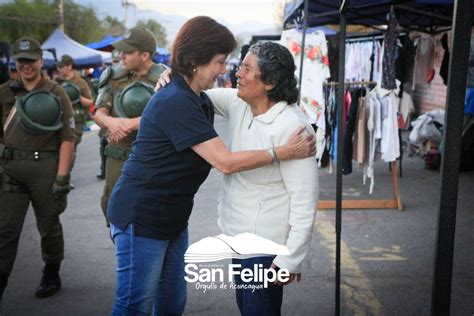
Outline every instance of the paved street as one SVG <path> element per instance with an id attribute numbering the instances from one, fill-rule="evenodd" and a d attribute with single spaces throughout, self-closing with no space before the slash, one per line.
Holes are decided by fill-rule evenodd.
<path id="1" fill-rule="evenodd" d="M 405 210 L 401 212 L 394 210 L 375 210 L 343 211 L 341 311 L 343 315 L 430 315 L 431 287 L 439 200 L 440 172 L 425 170 L 421 157 L 405 157 L 403 161 L 403 177 L 400 181 L 400 191 Z M 72 180 L 76 188 L 69 196 L 69 205 L 62 217 L 65 239 L 66 256 L 61 269 L 63 288 L 56 296 L 45 299 L 35 299 L 34 291 L 40 280 L 42 265 L 39 240 L 32 209 L 28 214 L 24 227 L 18 255 L 3 302 L 3 315 L 108 315 L 113 304 L 115 265 L 114 251 L 99 204 L 103 183 L 95 178 L 99 166 L 98 139 L 96 132 L 87 132 L 80 146 Z M 283 315 L 334 315 L 334 258 L 335 248 L 334 211 L 318 211 L 310 255 L 304 266 L 302 281 L 285 287 Z M 459 192 L 452 300 L 452 315 L 474 315 L 474 233 L 474 172 L 461 174 Z M 221 176 L 214 169 L 197 194 L 189 226 L 191 242 L 220 233 L 216 223 L 217 206 L 216 201 Z M 188 283 L 188 299 L 185 315 L 239 315 L 232 290 L 209 290 L 204 293 Z M 354 174 L 344 177 L 344 198 L 387 198 L 391 196 L 391 179 L 387 164 L 378 163 L 376 168 L 375 187 L 372 197 L 368 193 L 368 186 L 362 184 L 362 176 L 354 164 Z M 320 171 L 321 199 L 333 199 L 335 190 L 335 175 Z M 215 125 L 219 132 L 224 133 L 225 122 L 218 118 Z"/>

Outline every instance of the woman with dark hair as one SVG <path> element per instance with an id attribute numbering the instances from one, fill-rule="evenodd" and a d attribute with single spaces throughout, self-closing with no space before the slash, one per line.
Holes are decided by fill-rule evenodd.
<path id="1" fill-rule="evenodd" d="M 279 269 L 285 269 L 291 274 L 286 282 L 277 281 L 266 288 L 261 289 L 244 286 L 237 286 L 236 295 L 238 306 L 242 315 L 280 315 L 283 293 L 283 286 L 301 278 L 301 265 L 308 253 L 315 219 L 315 210 L 319 193 L 317 164 L 313 156 L 306 159 L 283 161 L 252 170 L 224 175 L 218 208 L 219 215 L 218 224 L 225 234 L 232 236 L 248 232 L 287 246 L 290 254 L 286 256 L 277 256 L 257 257 L 241 260 L 233 260 L 241 265 L 241 269 L 249 269 L 253 271 L 255 267 Z M 308 131 L 313 131 L 303 112 L 295 104 L 298 93 L 293 59 L 287 48 L 272 42 L 260 42 L 251 46 L 236 75 L 238 79 L 237 89 L 212 89 L 205 91 L 212 102 L 215 112 L 229 120 L 229 149 L 233 151 L 242 150 L 254 150 L 264 148 L 276 148 L 287 141 L 294 129 L 302 124 L 306 125 Z M 166 71 L 158 81 L 157 86 L 164 86 L 168 81 Z M 235 279 L 236 285 L 245 284 L 238 275 Z M 253 285 L 264 285 L 257 282 Z"/>
<path id="2" fill-rule="evenodd" d="M 227 28 L 208 17 L 196 17 L 185 23 L 177 35 L 173 45 L 171 67 L 173 71 L 172 83 L 154 95 L 143 112 L 140 127 L 129 158 L 124 165 L 121 176 L 112 193 L 108 208 L 108 218 L 111 224 L 111 234 L 115 244 L 117 261 L 117 286 L 116 297 L 112 315 L 149 314 L 179 315 L 183 313 L 186 297 L 186 286 L 184 278 L 184 254 L 188 245 L 188 219 L 192 209 L 194 196 L 199 187 L 207 177 L 212 166 L 226 174 L 257 168 L 271 164 L 277 158 L 283 160 L 308 157 L 314 154 L 314 139 L 303 134 L 300 127 L 285 144 L 267 149 L 258 149 L 239 152 L 230 152 L 216 133 L 213 127 L 214 112 L 209 99 L 202 90 L 212 88 L 217 77 L 225 71 L 225 60 L 236 45 L 235 39 Z"/>

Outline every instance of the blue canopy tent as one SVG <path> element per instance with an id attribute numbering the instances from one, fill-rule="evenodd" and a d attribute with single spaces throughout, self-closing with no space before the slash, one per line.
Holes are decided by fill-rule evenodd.
<path id="1" fill-rule="evenodd" d="M 159 63 L 168 64 L 170 57 L 170 52 L 165 48 L 161 47 L 157 47 L 155 53 L 155 54 L 153 57 L 153 61 L 157 63 Z"/>
<path id="2" fill-rule="evenodd" d="M 397 17 L 399 25 L 408 30 L 414 30 L 433 34 L 453 28 L 453 45 L 449 63 L 447 100 L 446 98 L 446 119 L 444 137 L 444 149 L 441 169 L 442 175 L 434 267 L 431 310 L 432 315 L 450 315 L 453 261 L 460 160 L 460 155 L 465 88 L 466 84 L 471 32 L 471 28 L 474 22 L 474 1 L 470 0 L 344 0 L 338 1 L 316 0 L 295 0 L 286 3 L 284 21 L 284 28 L 301 27 L 306 30 L 308 26 L 317 26 L 329 24 L 339 24 L 339 65 L 345 65 L 346 24 L 364 25 L 382 30 L 379 26 L 387 24 L 387 15 L 393 9 Z M 342 142 L 338 142 L 337 180 L 336 187 L 336 259 L 335 314 L 340 316 L 340 289 L 342 198 Z M 339 67 L 339 87 L 344 87 L 345 67 Z M 338 104 L 344 104 L 344 89 L 338 89 Z M 343 121 L 342 107 L 338 107 L 338 123 Z M 342 139 L 342 128 L 338 128 L 338 139 Z M 304 50 L 305 35 L 302 44 Z"/>
<path id="3" fill-rule="evenodd" d="M 89 47 L 89 48 L 97 50 L 112 51 L 113 49 L 112 43 L 123 39 L 123 36 L 113 36 L 109 34 L 102 39 L 102 40 L 98 42 L 94 42 L 86 44 L 85 46 Z"/>
<path id="4" fill-rule="evenodd" d="M 90 48 L 99 50 L 108 51 L 112 51 L 115 49 L 112 45 L 114 42 L 122 40 L 124 36 L 118 36 L 116 37 L 109 34 L 104 37 L 101 41 L 89 43 L 85 45 Z M 170 56 L 169 51 L 165 48 L 161 47 L 157 47 L 153 59 L 154 62 L 166 64 L 168 63 Z"/>
<path id="5" fill-rule="evenodd" d="M 42 49 L 52 53 L 44 53 L 45 65 L 54 65 L 55 62 L 61 58 L 61 56 L 66 54 L 74 58 L 76 65 L 80 68 L 95 66 L 99 66 L 106 62 L 110 62 L 111 58 L 111 54 L 110 53 L 98 51 L 87 47 L 71 39 L 59 29 L 56 29 L 42 45 Z"/>

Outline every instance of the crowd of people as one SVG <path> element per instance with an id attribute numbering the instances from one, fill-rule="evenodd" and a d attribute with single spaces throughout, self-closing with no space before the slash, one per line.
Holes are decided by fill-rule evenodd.
<path id="1" fill-rule="evenodd" d="M 295 104 L 298 95 L 294 61 L 288 50 L 279 44 L 270 42 L 253 44 L 240 66 L 233 68 L 235 78 L 227 88 L 215 89 L 217 78 L 227 73 L 226 60 L 237 44 L 233 34 L 224 26 L 209 17 L 200 16 L 188 20 L 178 33 L 172 47 L 171 67 L 152 62 L 157 43 L 150 31 L 139 27 L 128 29 L 122 39 L 112 44 L 119 53 L 120 62 L 105 69 L 98 80 L 98 90 L 95 99 L 88 83 L 78 75 L 72 57 L 64 55 L 57 64 L 58 75 L 51 81 L 42 72 L 42 51 L 38 41 L 24 36 L 14 43 L 13 52 L 17 74 L 0 87 L 0 112 L 1 116 L 0 155 L 0 305 L 17 252 L 19 238 L 29 203 L 33 206 L 41 239 L 42 258 L 45 264 L 41 281 L 36 291 L 36 298 L 50 297 L 61 289 L 60 266 L 64 256 L 64 243 L 60 215 L 66 208 L 68 194 L 72 187 L 70 176 L 77 147 L 80 143 L 86 117 L 91 116 L 100 127 L 102 166 L 98 176 L 106 178 L 100 204 L 115 247 L 117 263 L 116 292 L 112 315 L 179 315 L 183 313 L 186 301 L 184 254 L 188 246 L 188 220 L 192 212 L 194 196 L 213 167 L 224 174 L 217 224 L 229 236 L 249 232 L 286 246 L 290 254 L 250 258 L 240 261 L 242 269 L 256 265 L 275 270 L 287 269 L 290 278 L 256 291 L 236 289 L 237 304 L 242 315 L 280 315 L 284 285 L 301 279 L 301 265 L 308 253 L 313 230 L 318 192 L 318 178 L 313 128 L 307 123 L 304 113 Z M 213 125 L 215 113 L 228 121 L 229 131 L 227 140 L 218 136 Z M 236 276 L 235 283 L 242 284 L 243 280 Z"/>

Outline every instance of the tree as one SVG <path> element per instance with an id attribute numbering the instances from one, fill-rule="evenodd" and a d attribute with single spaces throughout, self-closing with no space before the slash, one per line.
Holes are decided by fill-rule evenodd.
<path id="1" fill-rule="evenodd" d="M 114 17 L 112 17 L 109 15 L 107 15 L 101 24 L 102 29 L 107 33 L 105 34 L 110 34 L 114 36 L 119 36 L 123 35 L 126 29 L 126 28 L 123 22 Z"/>
<path id="2" fill-rule="evenodd" d="M 166 47 L 168 43 L 167 40 L 167 36 L 166 29 L 159 23 L 152 19 L 147 19 L 149 20 L 139 20 L 136 25 L 136 26 L 141 27 L 143 27 L 147 29 L 153 33 L 157 42 L 157 46 L 164 47 Z"/>
<path id="3" fill-rule="evenodd" d="M 65 0 L 64 5 L 64 10 L 65 32 L 68 36 L 81 43 L 87 43 L 100 40 L 103 36 L 104 32 L 101 27 L 101 21 L 98 19 L 92 6 L 87 7 L 74 3 L 73 0 Z"/>
<path id="4" fill-rule="evenodd" d="M 0 42 L 3 41 L 11 43 L 22 36 L 29 36 L 34 38 L 40 42 L 44 42 L 57 27 L 57 0 L 15 0 L 5 3 L 0 3 Z M 101 21 L 97 16 L 94 9 L 91 5 L 85 6 L 76 3 L 72 0 L 64 0 L 64 21 L 65 33 L 70 37 L 80 43 L 87 43 L 101 40 L 107 34 L 111 34 L 115 36 L 121 35 L 125 32 L 125 27 L 122 21 L 114 17 L 107 16 Z M 163 26 L 154 20 L 149 19 L 147 20 L 140 20 L 136 25 L 144 27 L 151 31 L 155 36 L 157 41 L 157 45 L 163 47 L 167 46 L 166 31 Z"/>
<path id="5" fill-rule="evenodd" d="M 56 27 L 57 22 L 54 9 L 49 1 L 41 0 L 28 1 L 26 0 L 14 0 L 14 1 L 6 3 L 0 5 L 0 40 L 8 42 L 12 42 L 21 37 L 27 35 L 41 42 L 47 38 Z"/>

